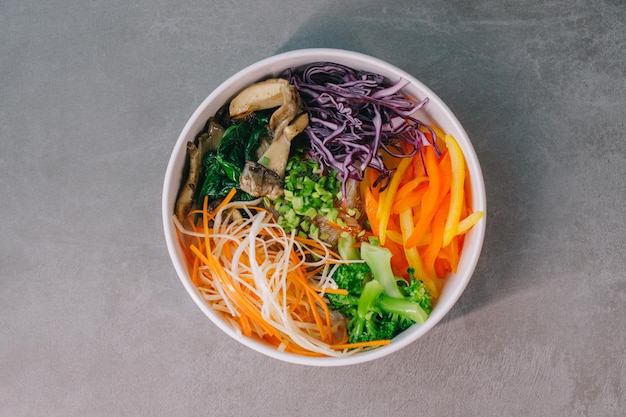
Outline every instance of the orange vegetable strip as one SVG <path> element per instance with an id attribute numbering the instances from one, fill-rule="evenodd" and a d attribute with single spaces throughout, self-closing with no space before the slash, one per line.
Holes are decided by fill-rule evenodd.
<path id="1" fill-rule="evenodd" d="M 322 340 L 328 341 L 327 333 L 326 332 L 322 321 L 317 308 L 315 308 L 316 304 L 313 298 L 313 294 L 318 294 L 310 291 L 306 291 L 306 295 L 308 300 L 311 307 L 310 311 L 313 315 L 314 321 L 317 325 Z M 327 303 L 322 303 L 325 304 Z"/>
<path id="2" fill-rule="evenodd" d="M 330 294 L 345 295 L 349 294 L 347 293 L 349 292 L 345 289 L 337 288 L 338 289 L 328 287 L 328 288 L 323 289 L 324 293 Z M 321 287 L 317 289 L 317 291 L 322 291 Z"/>
<path id="3" fill-rule="evenodd" d="M 430 125 L 431 128 L 435 133 L 438 139 L 439 138 L 443 138 L 445 134 L 444 133 L 440 128 L 434 125 Z M 425 133 L 431 133 L 426 129 L 424 129 Z"/>
<path id="4" fill-rule="evenodd" d="M 484 212 L 476 212 L 470 214 L 462 220 L 459 223 L 457 231 L 457 236 L 465 233 L 470 229 L 484 216 Z"/>
<path id="5" fill-rule="evenodd" d="M 176 233 L 177 241 L 184 255 L 186 260 L 186 263 L 189 267 L 193 262 L 193 257 L 192 255 L 186 247 L 183 242 L 183 238 L 181 235 L 181 231 L 177 228 L 175 229 Z"/>
<path id="6" fill-rule="evenodd" d="M 387 236 L 392 242 L 403 245 L 402 233 L 395 230 L 387 230 Z"/>
<path id="7" fill-rule="evenodd" d="M 449 192 L 451 184 L 452 173 L 450 156 L 449 152 L 445 152 L 439 162 L 440 174 L 441 179 L 440 181 L 439 204 L 443 199 Z"/>
<path id="8" fill-rule="evenodd" d="M 386 231 L 393 202 L 402 177 L 410 165 L 412 158 L 402 158 L 396 170 L 393 175 L 391 180 L 385 191 L 381 193 L 383 201 L 381 203 L 378 208 L 379 217 L 379 239 L 381 246 L 384 246 L 386 235 Z"/>
<path id="9" fill-rule="evenodd" d="M 288 344 L 283 351 L 309 357 L 321 357 L 325 356 L 324 354 L 316 352 L 314 352 L 300 348 L 296 347 L 298 346 L 293 344 Z"/>
<path id="10" fill-rule="evenodd" d="M 208 225 L 210 213 L 207 212 L 208 200 L 206 196 L 203 202 L 203 225 L 205 237 L 206 253 L 206 257 L 202 255 L 193 245 L 190 249 L 193 251 L 196 249 L 196 255 L 200 257 L 202 261 L 214 271 L 224 290 L 229 294 L 229 298 L 236 304 L 241 313 L 248 315 L 251 318 L 267 333 L 281 339 L 274 328 L 266 322 L 253 305 L 241 294 L 241 290 L 236 287 L 224 269 L 222 265 L 213 255 L 210 249 L 210 237 Z M 236 191 L 233 187 L 227 196 L 213 212 L 211 216 L 212 217 L 226 204 L 231 200 Z"/>
<path id="11" fill-rule="evenodd" d="M 365 192 L 363 197 L 365 213 L 369 221 L 372 231 L 375 236 L 379 236 L 379 231 L 378 227 L 379 223 L 377 214 L 378 206 L 378 202 L 375 197 L 372 191 L 369 187 L 365 187 Z"/>
<path id="12" fill-rule="evenodd" d="M 218 260 L 210 252 L 207 257 L 193 245 L 189 248 L 214 272 L 216 277 L 229 297 L 236 305 L 240 314 L 246 314 L 252 319 L 267 333 L 273 336 L 278 337 L 276 330 L 264 320 L 257 310 L 233 284 L 230 278 Z"/>
<path id="13" fill-rule="evenodd" d="M 447 253 L 450 264 L 451 269 L 453 273 L 456 273 L 457 271 L 459 259 L 459 255 L 458 236 L 454 236 L 451 241 L 450 244 L 442 249 Z"/>
<path id="14" fill-rule="evenodd" d="M 248 320 L 247 316 L 243 315 L 239 317 L 239 322 L 242 332 L 243 335 L 249 337 L 252 335 L 252 332 L 249 320 Z"/>
<path id="15" fill-rule="evenodd" d="M 401 276 L 405 274 L 409 265 L 408 261 L 405 254 L 404 247 L 403 243 L 397 244 L 389 239 L 386 244 L 385 247 L 391 251 L 392 255 L 390 262 L 392 269 L 396 275 Z"/>
<path id="16" fill-rule="evenodd" d="M 418 178 L 426 176 L 426 172 L 424 164 L 423 155 L 423 150 L 414 155 L 412 159 L 412 164 L 413 178 Z"/>
<path id="17" fill-rule="evenodd" d="M 301 288 L 298 292 L 296 297 L 294 301 L 288 310 L 290 314 L 293 314 L 295 310 L 299 307 L 301 302 L 303 301 L 306 294 L 305 293 Z"/>
<path id="18" fill-rule="evenodd" d="M 192 281 L 194 285 L 198 285 L 198 274 L 200 263 L 200 259 L 196 256 L 193 260 L 191 275 Z"/>
<path id="19" fill-rule="evenodd" d="M 411 210 L 407 210 L 400 214 L 400 224 L 402 229 L 402 233 L 405 240 L 404 249 L 405 255 L 408 262 L 409 266 L 413 268 L 416 276 L 423 281 L 435 299 L 440 295 L 437 287 L 431 277 L 427 275 L 424 269 L 422 261 L 416 247 L 408 247 L 406 241 L 413 233 L 413 228 L 414 222 L 412 212 Z"/>
<path id="20" fill-rule="evenodd" d="M 366 190 L 370 185 L 370 177 L 369 179 L 370 173 L 370 169 L 368 168 L 364 170 L 363 179 L 363 180 L 359 182 L 359 195 L 363 198 L 364 198 Z"/>
<path id="21" fill-rule="evenodd" d="M 472 206 L 472 190 L 470 178 L 469 169 L 467 165 L 465 165 L 465 176 L 466 180 L 464 185 L 465 203 L 469 210 L 471 210 Z"/>
<path id="22" fill-rule="evenodd" d="M 434 147 L 425 147 L 425 153 L 426 167 L 428 171 L 429 179 L 429 188 L 423 196 L 421 214 L 412 234 L 411 234 L 404 244 L 408 247 L 415 247 L 427 229 L 431 222 L 436 210 L 439 195 L 440 179 L 439 168 L 436 157 Z"/>
<path id="23" fill-rule="evenodd" d="M 208 213 L 207 218 L 207 222 L 211 220 L 223 207 L 231 201 L 235 194 L 236 194 L 237 190 L 233 187 L 226 196 L 211 213 Z M 205 206 L 203 206 L 203 213 L 207 213 L 207 210 Z M 205 197 L 205 200 L 207 200 L 207 197 Z"/>
<path id="24" fill-rule="evenodd" d="M 457 233 L 464 196 L 465 164 L 462 152 L 456 140 L 451 135 L 445 135 L 445 142 L 448 148 L 450 154 L 452 171 L 451 185 L 450 194 L 451 192 L 450 208 L 445 225 L 443 241 L 443 247 L 448 246 Z"/>
<path id="25" fill-rule="evenodd" d="M 451 270 L 449 262 L 446 259 L 438 258 L 435 261 L 434 265 L 436 273 L 438 277 L 445 277 Z"/>
<path id="26" fill-rule="evenodd" d="M 322 340 L 327 339 L 323 323 L 316 308 L 318 304 L 323 310 L 328 328 L 328 336 L 332 335 L 330 312 L 326 303 L 313 287 L 310 286 L 301 268 L 297 268 L 294 275 L 295 279 L 294 281 L 300 283 L 302 288 L 306 291 L 315 321 L 318 326 Z M 291 257 L 294 262 L 297 262 L 297 258 L 294 252 Z"/>
<path id="27" fill-rule="evenodd" d="M 205 249 L 208 257 L 212 256 L 210 244 L 211 240 L 209 232 L 209 225 L 208 227 L 209 219 L 209 213 L 207 213 L 208 205 L 208 198 L 209 197 L 205 196 L 203 202 L 203 230 L 205 237 L 205 245 L 206 245 Z"/>
<path id="28" fill-rule="evenodd" d="M 414 190 L 421 184 L 428 181 L 428 176 L 419 176 L 421 177 L 414 178 L 408 181 L 401 186 L 398 190 L 395 197 L 395 201 L 400 201 L 405 199 L 412 195 Z"/>
<path id="29" fill-rule="evenodd" d="M 420 184 L 415 190 L 407 196 L 402 198 L 398 197 L 394 203 L 392 207 L 392 214 L 398 214 L 406 210 L 406 209 L 415 207 L 421 204 L 424 195 L 428 189 L 428 184 Z"/>
<path id="30" fill-rule="evenodd" d="M 391 340 L 376 340 L 378 341 L 360 342 L 340 344 L 331 345 L 330 347 L 333 349 L 338 350 L 351 349 L 365 347 L 373 347 L 391 344 Z"/>
<path id="31" fill-rule="evenodd" d="M 374 185 L 376 181 L 377 177 L 377 171 L 372 168 L 367 168 L 366 171 L 367 176 L 369 179 L 369 188 L 373 196 L 376 201 L 379 201 L 380 197 L 379 192 L 379 187 L 378 187 Z"/>
<path id="32" fill-rule="evenodd" d="M 449 210 L 449 198 L 447 195 L 446 197 L 438 209 L 433 219 L 431 237 L 423 256 L 424 269 L 429 275 L 434 276 L 435 272 L 434 262 L 442 246 L 444 228 L 448 210 Z"/>

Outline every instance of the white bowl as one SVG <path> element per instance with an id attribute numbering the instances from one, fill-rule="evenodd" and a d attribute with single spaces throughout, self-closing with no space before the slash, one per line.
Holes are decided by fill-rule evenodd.
<path id="1" fill-rule="evenodd" d="M 404 89 L 405 93 L 419 100 L 428 97 L 430 102 L 417 114 L 422 121 L 436 124 L 447 133 L 455 137 L 464 154 L 471 181 L 473 211 L 486 211 L 486 194 L 480 165 L 469 138 L 456 117 L 441 99 L 427 87 L 408 73 L 379 59 L 351 51 L 322 48 L 297 50 L 279 54 L 260 61 L 240 71 L 221 84 L 205 99 L 191 116 L 176 142 L 166 171 L 162 200 L 162 214 L 167 247 L 176 271 L 184 287 L 197 305 L 213 323 L 234 339 L 254 350 L 271 357 L 291 363 L 315 366 L 338 366 L 360 363 L 380 358 L 402 349 L 425 334 L 449 312 L 463 292 L 472 276 L 481 252 L 485 231 L 486 215 L 467 233 L 457 272 L 448 277 L 441 294 L 430 316 L 424 324 L 413 326 L 392 340 L 391 344 L 345 357 L 308 357 L 280 351 L 271 346 L 244 336 L 229 324 L 204 301 L 190 280 L 183 253 L 178 243 L 172 218 L 175 201 L 180 184 L 186 156 L 186 143 L 194 138 L 204 126 L 208 118 L 214 115 L 219 108 L 243 88 L 261 79 L 276 76 L 288 68 L 294 68 L 318 61 L 328 61 L 383 75 L 393 82 L 401 78 L 411 81 Z"/>

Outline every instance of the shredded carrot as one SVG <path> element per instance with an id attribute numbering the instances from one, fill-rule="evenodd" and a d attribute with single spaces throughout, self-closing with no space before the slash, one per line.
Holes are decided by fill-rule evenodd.
<path id="1" fill-rule="evenodd" d="M 310 356 L 342 356 L 388 344 L 389 340 L 349 344 L 345 320 L 329 309 L 323 294 L 347 294 L 347 290 L 334 288 L 330 274 L 337 264 L 347 262 L 326 244 L 316 239 L 299 237 L 293 232 L 289 234 L 274 221 L 272 212 L 258 206 L 261 200 L 249 202 L 232 201 L 237 191 L 233 188 L 214 209 L 209 210 L 209 201 L 205 197 L 201 209 L 192 210 L 184 221 L 176 222 L 178 241 L 182 249 L 193 283 L 205 300 L 241 330 L 242 335 L 256 338 L 287 352 Z M 445 276 L 457 271 L 465 235 L 485 214 L 472 212 L 469 173 L 459 146 L 454 138 L 436 129 L 436 138 L 426 134 L 431 143 L 436 143 L 442 151 L 440 156 L 434 146 L 425 146 L 412 157 L 398 158 L 383 156 L 387 167 L 396 168 L 384 192 L 375 184 L 377 172 L 368 167 L 359 187 L 364 210 L 371 227 L 371 233 L 392 253 L 391 262 L 394 273 L 404 277 L 409 267 L 414 268 L 416 277 L 421 278 L 435 299 L 439 297 Z"/>
<path id="2" fill-rule="evenodd" d="M 323 291 L 324 293 L 342 295 L 347 295 L 348 293 L 348 291 L 344 289 L 338 288 L 325 288 Z M 318 290 L 321 291 L 321 290 L 322 289 Z"/>
<path id="3" fill-rule="evenodd" d="M 352 349 L 366 347 L 373 347 L 387 345 L 392 342 L 389 340 L 377 340 L 375 341 L 363 342 L 347 343 L 341 344 L 337 344 L 330 346 L 334 349 L 340 350 L 347 349 Z"/>
<path id="4" fill-rule="evenodd" d="M 344 321 L 328 308 L 322 294 L 327 293 L 345 294 L 346 290 L 336 289 L 328 285 L 329 264 L 345 262 L 325 244 L 318 240 L 286 234 L 283 228 L 277 226 L 270 212 L 253 206 L 261 202 L 232 202 L 233 192 L 214 209 L 209 211 L 208 199 L 203 200 L 203 209 L 195 211 L 194 216 L 201 214 L 200 226 L 190 221 L 185 226 L 177 225 L 184 250 L 189 253 L 187 260 L 192 280 L 205 300 L 228 317 L 228 321 L 239 327 L 243 335 L 257 338 L 279 349 L 305 355 L 342 356 L 353 354 L 356 348 L 339 349 L 332 346 L 345 344 L 348 339 Z M 246 216 L 232 216 L 239 210 L 246 211 Z"/>

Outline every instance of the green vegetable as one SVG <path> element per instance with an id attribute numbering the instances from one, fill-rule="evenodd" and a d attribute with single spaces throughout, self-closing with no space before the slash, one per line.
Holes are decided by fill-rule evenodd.
<path id="1" fill-rule="evenodd" d="M 327 294 L 330 308 L 342 313 L 347 320 L 347 331 L 351 343 L 391 339 L 415 323 L 424 323 L 432 310 L 432 297 L 421 280 L 414 276 L 414 269 L 408 268 L 409 280 L 394 277 L 390 265 L 390 256 L 387 249 L 367 243 L 362 243 L 360 255 L 366 261 L 340 265 L 332 276 L 338 287 L 347 290 L 348 295 Z"/>
<path id="2" fill-rule="evenodd" d="M 233 187 L 239 190 L 239 178 L 245 164 L 246 160 L 256 160 L 256 151 L 261 141 L 262 136 L 268 133 L 268 125 L 269 116 L 263 112 L 257 112 L 251 117 L 243 121 L 233 124 L 226 129 L 216 150 L 207 152 L 203 157 L 202 187 L 198 196 L 198 205 L 200 205 L 206 195 L 211 200 L 223 198 Z M 249 200 L 253 198 L 246 193 L 241 192 L 238 200 Z"/>
<path id="3" fill-rule="evenodd" d="M 403 298 L 397 285 L 395 277 L 392 271 L 390 260 L 392 255 L 388 249 L 368 243 L 363 243 L 361 246 L 361 257 L 371 267 L 374 278 L 383 286 L 385 294 L 390 297 L 399 298 Z"/>
<path id="4" fill-rule="evenodd" d="M 334 207 L 337 195 L 340 191 L 341 183 L 338 179 L 335 170 L 322 174 L 318 162 L 305 156 L 303 150 L 296 150 L 289 160 L 286 167 L 286 175 L 284 181 L 284 195 L 274 200 L 274 208 L 278 214 L 278 224 L 284 228 L 288 233 L 295 229 L 306 236 L 317 238 L 325 238 L 320 233 L 318 227 L 312 224 L 312 220 L 319 215 L 325 216 L 328 220 L 333 221 L 337 218 L 338 210 Z"/>
<path id="5" fill-rule="evenodd" d="M 367 264 L 363 262 L 357 262 L 353 263 L 340 265 L 334 273 L 333 278 L 338 287 L 347 290 L 348 295 L 332 294 L 325 295 L 329 301 L 329 307 L 333 310 L 341 311 L 346 317 L 354 315 L 356 312 L 355 310 L 366 282 L 370 281 L 370 274 L 371 270 Z"/>
<path id="6" fill-rule="evenodd" d="M 337 247 L 339 254 L 343 259 L 348 260 L 356 260 L 360 259 L 359 250 L 356 245 L 356 241 L 353 235 L 347 232 L 343 232 L 338 238 Z"/>

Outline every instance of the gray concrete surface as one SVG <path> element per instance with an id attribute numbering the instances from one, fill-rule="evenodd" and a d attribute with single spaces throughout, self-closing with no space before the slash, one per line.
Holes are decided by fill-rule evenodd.
<path id="1" fill-rule="evenodd" d="M 341 1 L 141 1 L 3 0 L 0 9 L 0 416 L 23 416 L 622 416 L 626 407 L 626 282 L 625 278 L 626 208 L 626 7 L 623 1 Z M 318 369 L 279 362 L 248 350 L 220 333 L 192 302 L 177 279 L 166 252 L 160 217 L 161 188 L 166 164 L 176 138 L 194 109 L 218 84 L 239 69 L 271 54 L 304 47 L 338 47 L 374 55 L 409 71 L 447 101 L 466 128 L 481 160 L 488 192 L 489 220 L 483 254 L 471 283 L 449 316 L 420 341 L 385 359 L 357 366 Z"/>

